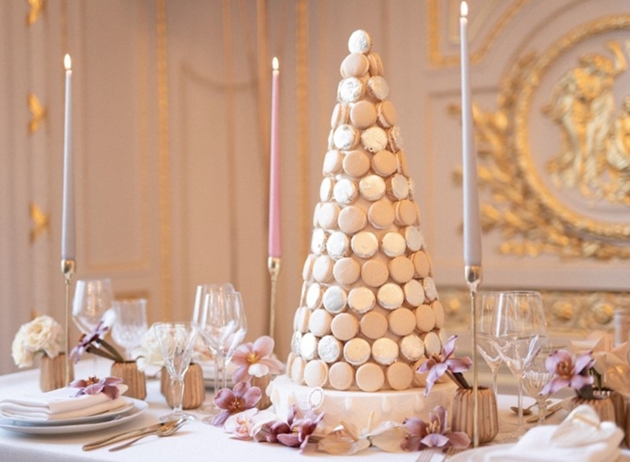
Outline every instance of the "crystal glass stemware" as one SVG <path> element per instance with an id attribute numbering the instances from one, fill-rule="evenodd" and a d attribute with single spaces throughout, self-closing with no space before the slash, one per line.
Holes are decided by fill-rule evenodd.
<path id="1" fill-rule="evenodd" d="M 545 364 L 548 355 L 553 351 L 546 345 L 537 356 L 524 367 L 523 374 L 523 380 L 524 390 L 528 395 L 536 400 L 538 413 L 538 425 L 542 424 L 545 419 L 547 408 L 547 399 L 550 395 L 540 393 L 546 384 L 553 378 L 554 374 L 548 370 Z"/>
<path id="2" fill-rule="evenodd" d="M 128 299 L 126 300 L 117 300 L 113 302 L 113 307 L 116 317 L 112 330 L 112 336 L 114 340 L 126 350 L 126 358 L 132 360 L 132 351 L 139 346 L 145 333 L 148 329 L 146 315 L 146 299 Z"/>
<path id="3" fill-rule="evenodd" d="M 104 279 L 93 279 L 77 280 L 73 301 L 73 320 L 82 333 L 86 334 L 94 330 L 101 319 L 104 313 L 112 307 L 113 299 L 113 293 L 111 280 L 106 278 Z"/>
<path id="4" fill-rule="evenodd" d="M 543 305 L 540 293 L 531 291 L 502 292 L 499 297 L 493 323 L 494 329 L 494 341 L 498 351 L 503 360 L 518 381 L 518 427 L 516 435 L 520 437 L 524 432 L 522 399 L 523 391 L 523 371 L 536 357 L 547 340 L 547 330 Z"/>
<path id="5" fill-rule="evenodd" d="M 181 418 L 190 419 L 194 418 L 189 414 L 184 413 L 182 409 L 182 404 L 184 392 L 184 376 L 190 364 L 197 331 L 196 327 L 190 323 L 157 323 L 153 325 L 154 333 L 160 347 L 165 366 L 170 376 L 171 384 L 173 408 L 173 412 L 159 418 L 162 421 L 177 420 Z"/>
<path id="6" fill-rule="evenodd" d="M 498 389 L 497 378 L 502 359 L 496 347 L 494 340 L 493 324 L 492 323 L 500 292 L 480 292 L 478 295 L 478 304 L 476 312 L 477 316 L 477 349 L 491 370 L 492 376 L 493 391 L 496 397 Z"/>

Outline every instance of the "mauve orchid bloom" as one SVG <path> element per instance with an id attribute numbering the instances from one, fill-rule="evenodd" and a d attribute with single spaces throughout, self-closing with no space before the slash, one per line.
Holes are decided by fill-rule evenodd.
<path id="1" fill-rule="evenodd" d="M 76 380 L 70 383 L 69 386 L 75 388 L 80 388 L 75 396 L 90 395 L 95 395 L 101 393 L 103 393 L 113 400 L 119 397 L 120 391 L 117 385 L 122 382 L 122 379 L 115 377 L 108 377 L 100 381 L 97 377 L 90 377 L 86 380 L 82 379 Z"/>
<path id="2" fill-rule="evenodd" d="M 437 406 L 429 415 L 430 417 L 429 424 L 418 418 L 408 418 L 402 423 L 409 433 L 401 444 L 401 448 L 405 451 L 415 451 L 427 448 L 435 448 L 444 449 L 450 447 L 461 449 L 468 447 L 470 444 L 470 438 L 465 432 L 451 432 L 446 430 L 446 409 L 441 406 Z"/>
<path id="3" fill-rule="evenodd" d="M 276 417 L 274 413 L 269 411 L 260 411 L 256 408 L 252 408 L 231 416 L 226 421 L 223 427 L 226 432 L 239 439 L 247 440 L 252 438 L 259 428 L 263 425 L 269 422 L 274 421 Z"/>
<path id="4" fill-rule="evenodd" d="M 262 336 L 253 343 L 249 342 L 241 345 L 237 347 L 232 357 L 231 363 L 239 366 L 233 374 L 234 382 L 247 381 L 254 377 L 262 377 L 269 374 L 278 374 L 282 372 L 282 363 L 278 360 L 270 356 L 273 352 L 275 344 L 274 340 L 269 336 Z"/>
<path id="5" fill-rule="evenodd" d="M 554 377 L 543 388 L 540 393 L 542 395 L 552 394 L 565 387 L 569 387 L 578 390 L 587 385 L 592 385 L 594 378 L 586 373 L 593 365 L 593 359 L 590 352 L 576 357 L 574 362 L 572 355 L 567 350 L 557 350 L 546 359 L 545 366 L 549 372 L 554 373 Z"/>
<path id="6" fill-rule="evenodd" d="M 311 436 L 324 416 L 324 412 L 316 416 L 311 410 L 301 419 L 297 419 L 296 409 L 293 406 L 286 422 L 279 421 L 263 425 L 254 437 L 255 441 L 266 441 L 272 443 L 277 442 L 290 447 L 299 447 L 301 452 L 303 452 Z"/>
<path id="7" fill-rule="evenodd" d="M 458 336 L 452 335 L 443 346 L 442 350 L 440 355 L 433 355 L 416 370 L 420 373 L 428 372 L 424 396 L 428 396 L 429 392 L 436 381 L 447 372 L 460 386 L 464 385 L 451 375 L 454 374 L 459 374 L 466 371 L 471 367 L 472 363 L 471 359 L 467 357 L 457 358 L 452 357 L 456 349 L 455 344 Z"/>
<path id="8" fill-rule="evenodd" d="M 233 390 L 226 388 L 219 390 L 214 398 L 214 402 L 222 411 L 213 418 L 212 425 L 220 426 L 225 423 L 229 416 L 253 408 L 258 402 L 263 394 L 259 387 L 252 386 L 247 382 L 239 382 L 234 386 Z"/>

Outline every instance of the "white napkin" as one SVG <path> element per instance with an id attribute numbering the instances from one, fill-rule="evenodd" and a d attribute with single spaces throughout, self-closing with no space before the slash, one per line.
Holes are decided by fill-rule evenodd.
<path id="1" fill-rule="evenodd" d="M 83 417 L 95 415 L 122 407 L 128 403 L 127 399 L 121 396 L 114 400 L 103 393 L 92 395 L 75 396 L 78 390 L 74 388 L 67 387 L 36 395 L 23 394 L 0 400 L 0 412 L 5 417 L 30 420 L 57 420 Z M 129 388 L 124 384 L 119 384 L 120 396 Z"/>
<path id="2" fill-rule="evenodd" d="M 532 428 L 513 446 L 507 449 L 493 451 L 486 454 L 484 462 L 550 462 L 566 461 L 575 462 L 607 462 L 615 460 L 620 456 L 621 452 L 619 445 L 623 437 L 623 432 L 612 422 L 600 422 L 597 414 L 590 406 L 582 405 L 572 411 L 560 425 L 549 425 Z"/>

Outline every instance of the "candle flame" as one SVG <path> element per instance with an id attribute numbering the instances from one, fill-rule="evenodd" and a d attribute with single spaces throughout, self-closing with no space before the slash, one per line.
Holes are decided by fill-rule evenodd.
<path id="1" fill-rule="evenodd" d="M 468 7 L 466 1 L 462 1 L 460 7 L 460 13 L 462 17 L 467 17 L 468 11 Z"/>
<path id="2" fill-rule="evenodd" d="M 277 57 L 274 57 L 272 61 L 272 67 L 274 71 L 278 71 L 279 69 L 279 62 Z"/>
<path id="3" fill-rule="evenodd" d="M 66 54 L 64 57 L 64 66 L 66 71 L 72 70 L 71 69 L 71 59 L 69 54 Z"/>

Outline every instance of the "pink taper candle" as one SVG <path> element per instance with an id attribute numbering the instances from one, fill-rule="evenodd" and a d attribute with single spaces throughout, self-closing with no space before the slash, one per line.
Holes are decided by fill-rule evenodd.
<path id="1" fill-rule="evenodd" d="M 271 119 L 271 153 L 270 157 L 271 161 L 270 170 L 269 237 L 269 256 L 275 258 L 281 258 L 281 243 L 282 239 L 281 224 L 281 189 L 280 181 L 281 177 L 280 160 L 279 115 L 279 66 L 278 59 L 274 57 L 272 63 L 273 71 L 272 78 Z"/>
<path id="2" fill-rule="evenodd" d="M 72 77 L 71 58 L 67 53 L 64 58 L 64 65 L 66 74 L 65 85 L 65 118 L 64 141 L 63 187 L 62 212 L 62 227 L 61 260 L 74 260 L 76 255 L 75 246 L 75 215 L 74 192 L 73 167 L 72 130 Z"/>
<path id="3" fill-rule="evenodd" d="M 471 97 L 471 88 L 469 76 L 469 61 L 467 27 L 467 20 L 468 8 L 466 2 L 462 0 L 461 7 L 460 30 L 461 54 L 461 87 L 462 109 L 463 143 L 463 225 L 464 247 L 464 261 L 466 266 L 481 266 L 481 236 L 477 180 L 476 153 L 474 139 L 474 130 Z"/>

